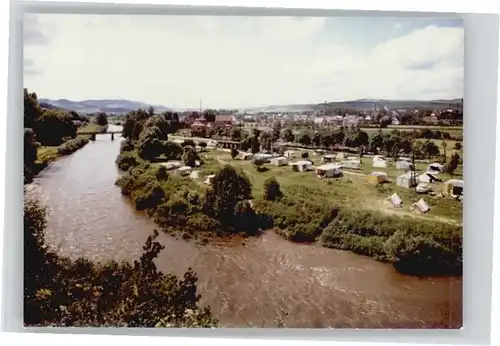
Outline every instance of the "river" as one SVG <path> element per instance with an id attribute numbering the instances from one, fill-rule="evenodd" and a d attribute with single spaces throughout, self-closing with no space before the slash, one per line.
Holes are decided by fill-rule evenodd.
<path id="1" fill-rule="evenodd" d="M 180 275 L 191 266 L 199 276 L 198 288 L 202 296 L 201 305 L 209 305 L 223 327 L 276 327 L 278 316 L 282 315 L 281 308 L 287 315 L 282 318 L 286 328 L 302 328 L 345 327 L 354 328 L 460 328 L 462 323 L 462 279 L 458 277 L 444 278 L 417 278 L 396 273 L 390 265 L 344 251 L 328 249 L 313 245 L 298 245 L 285 240 L 272 232 L 268 232 L 260 237 L 200 245 L 161 233 L 159 240 L 166 248 L 156 261 L 160 270 Z M 139 258 L 144 243 L 155 227 L 151 220 L 137 212 L 114 184 L 118 174 L 114 161 L 119 151 L 120 137 L 111 142 L 110 135 L 98 135 L 96 140 L 69 156 L 61 158 L 43 171 L 28 188 L 28 193 L 41 199 L 49 209 L 48 230 L 46 236 L 48 244 L 64 255 L 72 257 L 84 256 L 94 260 L 133 260 Z M 110 130 L 118 129 L 110 125 Z"/>

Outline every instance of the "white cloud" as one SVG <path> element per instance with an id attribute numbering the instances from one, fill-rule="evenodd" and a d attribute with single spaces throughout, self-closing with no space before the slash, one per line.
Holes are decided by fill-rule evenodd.
<path id="1" fill-rule="evenodd" d="M 347 45 L 340 45 L 336 37 L 350 32 L 328 32 L 325 18 L 220 17 L 114 16 L 41 15 L 27 23 L 30 36 L 49 38 L 44 44 L 25 44 L 25 59 L 32 61 L 30 69 L 39 73 L 25 74 L 25 85 L 43 97 L 79 99 L 92 98 L 124 98 L 176 107 L 194 107 L 203 97 L 203 104 L 212 107 L 233 107 L 274 104 L 304 103 L 363 98 L 396 98 L 419 99 L 461 97 L 463 88 L 463 29 L 432 26 L 381 43 L 368 52 L 361 52 Z"/>
<path id="2" fill-rule="evenodd" d="M 402 28 L 403 24 L 400 22 L 398 22 L 394 24 L 392 28 L 394 30 L 400 30 Z"/>

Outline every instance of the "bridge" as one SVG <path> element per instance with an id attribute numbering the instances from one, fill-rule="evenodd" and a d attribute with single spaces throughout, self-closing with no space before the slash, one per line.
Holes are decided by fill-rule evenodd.
<path id="1" fill-rule="evenodd" d="M 121 131 L 108 131 L 104 132 L 92 131 L 82 131 L 84 132 L 79 132 L 76 134 L 81 135 L 87 135 L 91 136 L 90 140 L 95 141 L 96 139 L 96 135 L 103 135 L 110 134 L 111 136 L 111 140 L 114 140 L 114 135 L 116 134 L 120 134 L 123 132 Z"/>

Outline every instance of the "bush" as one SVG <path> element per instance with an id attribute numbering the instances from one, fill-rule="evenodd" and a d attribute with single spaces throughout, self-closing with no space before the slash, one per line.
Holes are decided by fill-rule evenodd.
<path id="1" fill-rule="evenodd" d="M 236 148 L 232 148 L 231 151 L 231 156 L 233 160 L 237 157 L 238 153 L 238 150 Z"/>
<path id="2" fill-rule="evenodd" d="M 186 139 L 181 145 L 183 147 L 189 146 L 195 148 L 196 146 L 196 142 L 195 144 L 194 140 L 190 139 Z"/>
<path id="3" fill-rule="evenodd" d="M 144 252 L 141 257 L 132 264 L 111 262 L 105 265 L 97 264 L 85 259 L 70 260 L 59 256 L 48 249 L 44 242 L 44 233 L 46 229 L 46 211 L 35 201 L 27 200 L 24 207 L 24 322 L 26 326 L 102 327 L 106 326 L 125 327 L 215 327 L 218 321 L 212 318 L 210 308 L 199 309 L 198 304 L 200 298 L 196 289 L 197 275 L 190 268 L 181 279 L 171 274 L 165 274 L 157 270 L 154 260 L 165 247 L 156 241 L 159 234 L 156 230 L 147 240 L 143 248 Z"/>
<path id="4" fill-rule="evenodd" d="M 272 201 L 276 201 L 282 198 L 283 196 L 282 192 L 281 191 L 280 186 L 275 177 L 269 177 L 264 183 L 264 190 L 263 197 L 265 200 Z"/>
<path id="5" fill-rule="evenodd" d="M 128 171 L 129 169 L 137 166 L 140 164 L 140 160 L 134 152 L 130 152 L 126 151 L 119 154 L 116 160 L 116 163 L 120 170 L 124 171 Z"/>
<path id="6" fill-rule="evenodd" d="M 78 138 L 72 139 L 65 142 L 61 145 L 59 146 L 57 150 L 58 154 L 62 156 L 71 154 L 84 146 L 89 143 L 89 139 L 84 137 L 80 137 Z"/>
<path id="7" fill-rule="evenodd" d="M 184 164 L 184 165 L 188 166 L 193 167 L 196 165 L 196 161 L 199 160 L 198 154 L 196 152 L 193 146 L 185 146 L 183 149 L 182 160 Z"/>
<path id="8" fill-rule="evenodd" d="M 133 143 L 130 139 L 125 139 L 125 140 L 121 142 L 120 148 L 120 152 L 127 152 L 132 151 L 135 149 Z"/>

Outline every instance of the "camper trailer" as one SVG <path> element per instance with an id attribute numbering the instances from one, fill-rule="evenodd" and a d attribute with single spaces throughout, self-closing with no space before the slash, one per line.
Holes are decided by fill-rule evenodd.
<path id="1" fill-rule="evenodd" d="M 335 161 L 336 157 L 336 155 L 327 154 L 322 157 L 321 161 L 325 163 L 331 163 Z"/>
<path id="2" fill-rule="evenodd" d="M 286 157 L 281 156 L 279 157 L 275 157 L 270 159 L 270 163 L 273 165 L 278 166 L 282 166 L 287 165 L 288 161 Z"/>
<path id="3" fill-rule="evenodd" d="M 349 159 L 351 160 L 346 160 L 341 162 L 341 164 L 343 168 L 354 169 L 360 169 L 361 164 L 359 160 L 353 159 Z"/>
<path id="4" fill-rule="evenodd" d="M 254 156 L 252 153 L 244 152 L 240 152 L 238 156 L 242 160 L 251 160 L 255 157 Z"/>
<path id="5" fill-rule="evenodd" d="M 170 161 L 168 162 L 163 162 L 159 164 L 163 166 L 168 170 L 171 170 L 180 168 L 182 166 L 181 162 L 177 161 Z"/>
<path id="6" fill-rule="evenodd" d="M 187 176 L 191 173 L 192 169 L 190 166 L 184 166 L 179 168 L 178 168 L 176 172 L 180 175 L 183 176 Z"/>
<path id="7" fill-rule="evenodd" d="M 406 174 L 401 175 L 396 178 L 396 184 L 399 186 L 407 188 L 411 188 L 417 185 L 419 181 L 417 176 L 411 172 Z"/>
<path id="8" fill-rule="evenodd" d="M 303 160 L 304 161 L 301 161 L 290 163 L 291 167 L 292 165 L 292 170 L 298 172 L 304 172 L 309 171 L 313 169 L 312 164 L 312 162 Z"/>
<path id="9" fill-rule="evenodd" d="M 448 196 L 455 198 L 456 198 L 463 195 L 463 180 L 455 179 L 450 179 L 444 183 L 443 191 L 443 195 Z"/>
<path id="10" fill-rule="evenodd" d="M 378 168 L 387 168 L 388 164 L 388 162 L 387 161 L 383 159 L 381 159 L 373 161 L 373 167 Z"/>
<path id="11" fill-rule="evenodd" d="M 433 164 L 429 164 L 427 168 L 427 172 L 434 173 L 440 173 L 444 172 L 444 165 L 443 165 L 439 163 L 431 163 Z"/>
<path id="12" fill-rule="evenodd" d="M 418 178 L 419 182 L 432 183 L 436 181 L 440 181 L 440 180 L 437 176 L 432 173 L 428 172 L 427 172 L 419 175 Z"/>
<path id="13" fill-rule="evenodd" d="M 326 164 L 328 165 L 323 165 L 316 168 L 316 174 L 320 179 L 323 178 L 331 178 L 340 176 L 342 173 L 341 169 L 341 165 L 337 164 Z"/>
<path id="14" fill-rule="evenodd" d="M 409 170 L 413 169 L 413 165 L 412 163 L 405 160 L 403 160 L 399 159 L 396 163 L 396 168 L 399 170 Z"/>
<path id="15" fill-rule="evenodd" d="M 386 182 L 388 182 L 388 178 L 386 173 L 384 172 L 372 172 L 368 177 L 368 181 L 373 184 L 380 184 Z"/>

